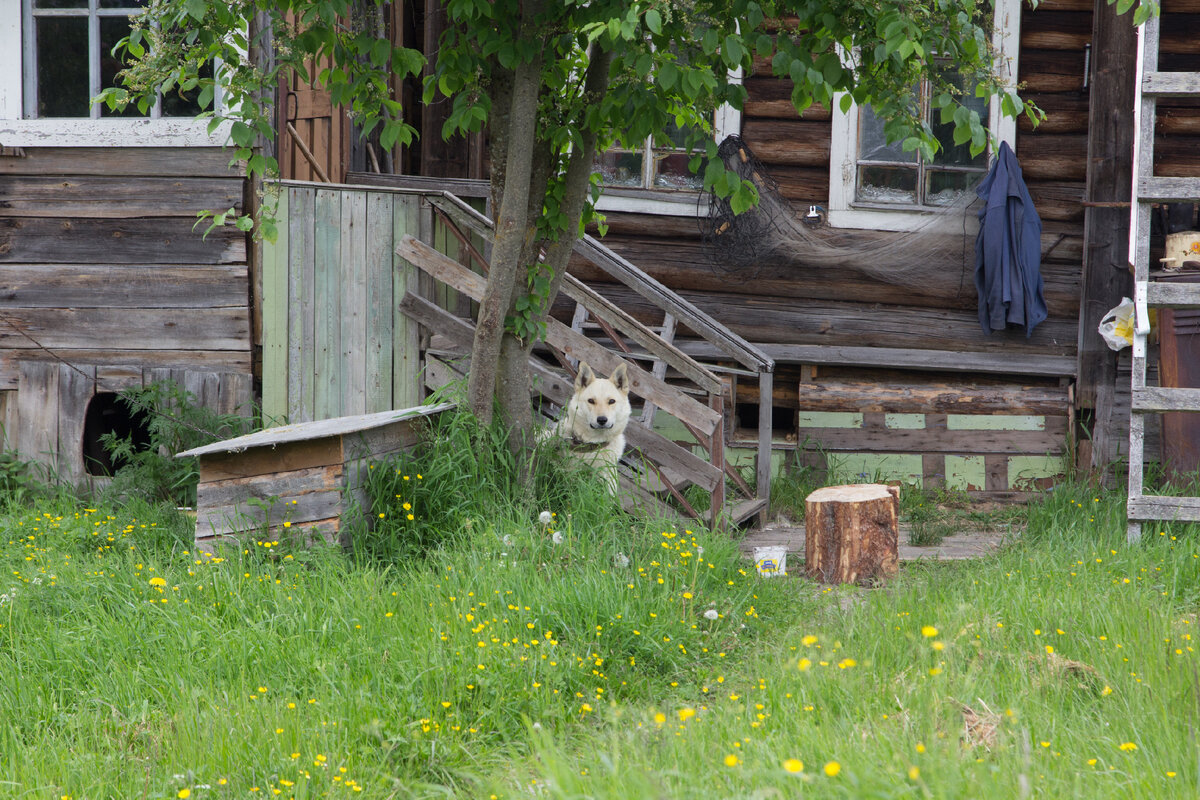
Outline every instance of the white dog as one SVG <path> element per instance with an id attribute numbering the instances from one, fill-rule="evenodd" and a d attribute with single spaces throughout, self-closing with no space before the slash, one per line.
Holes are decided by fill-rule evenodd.
<path id="1" fill-rule="evenodd" d="M 632 412 L 629 399 L 630 383 L 626 364 L 622 363 L 614 370 L 610 378 L 598 378 L 586 363 L 580 362 L 574 386 L 574 394 L 554 428 L 555 434 L 568 442 L 572 459 L 598 471 L 607 482 L 610 493 L 616 494 L 618 483 L 616 466 L 625 448 L 625 430 Z"/>

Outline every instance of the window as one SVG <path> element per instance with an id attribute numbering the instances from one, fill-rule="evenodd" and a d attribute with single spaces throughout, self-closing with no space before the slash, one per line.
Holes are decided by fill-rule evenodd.
<path id="1" fill-rule="evenodd" d="M 596 208 L 601 211 L 616 211 L 693 217 L 704 210 L 697 205 L 697 194 L 702 190 L 702 177 L 691 172 L 688 167 L 691 156 L 683 149 L 686 133 L 672 125 L 667 134 L 675 147 L 654 146 L 649 137 L 642 147 L 628 149 L 614 148 L 598 155 L 595 168 L 601 173 L 604 190 Z M 741 113 L 726 104 L 715 111 L 713 123 L 713 138 L 719 143 L 728 135 L 740 133 Z M 742 80 L 741 69 L 731 74 L 731 80 Z"/>
<path id="2" fill-rule="evenodd" d="M 224 128 L 209 136 L 206 121 L 192 119 L 201 110 L 195 100 L 177 95 L 161 97 L 144 117 L 133 104 L 121 111 L 110 111 L 106 106 L 90 102 L 102 89 L 112 85 L 123 65 L 112 54 L 113 46 L 130 32 L 130 17 L 141 12 L 147 0 L 0 0 L 0 144 L 7 146 L 124 146 L 218 145 L 226 141 Z"/>
<path id="3" fill-rule="evenodd" d="M 888 145 L 883 134 L 883 121 L 868 107 L 853 106 L 843 115 L 839 109 L 838 98 L 834 98 L 830 167 L 829 223 L 834 226 L 887 230 L 905 230 L 940 206 L 951 205 L 985 173 L 989 166 L 987 152 L 972 158 L 967 145 L 955 146 L 952 138 L 953 126 L 939 124 L 936 114 L 931 115 L 927 84 L 914 88 L 914 102 L 931 125 L 942 147 L 932 161 L 925 161 L 917 152 L 905 153 L 899 143 Z M 993 44 L 998 54 L 1001 73 L 1009 87 L 1016 83 L 1020 7 L 1019 0 L 996 0 Z M 1015 120 L 1001 117 L 996 103 L 990 104 L 970 96 L 965 103 L 987 120 L 988 127 L 1015 148 Z M 949 77 L 954 78 L 953 66 L 948 64 Z"/>

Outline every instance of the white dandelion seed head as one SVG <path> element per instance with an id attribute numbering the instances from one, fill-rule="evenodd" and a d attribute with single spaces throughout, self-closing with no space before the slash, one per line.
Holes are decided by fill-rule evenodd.
<path id="1" fill-rule="evenodd" d="M 531 726 L 533 730 L 542 730 L 542 726 L 540 722 L 534 722 Z"/>
<path id="2" fill-rule="evenodd" d="M 502 539 L 503 544 L 508 547 L 512 547 L 514 543 L 512 536 L 509 534 L 505 534 Z"/>
<path id="3" fill-rule="evenodd" d="M 539 523 L 543 525 L 550 525 L 553 520 L 553 514 L 549 511 L 541 511 L 538 517 Z"/>
<path id="4" fill-rule="evenodd" d="M 715 620 L 719 618 L 719 612 L 715 609 L 709 608 L 704 613 L 704 617 L 709 620 Z"/>
<path id="5" fill-rule="evenodd" d="M 562 543 L 564 539 L 563 534 L 559 531 L 554 531 L 551 536 L 552 542 L 556 545 Z"/>
<path id="6" fill-rule="evenodd" d="M 614 558 L 614 562 L 617 567 L 624 568 L 629 566 L 630 560 L 625 554 L 618 552 Z"/>

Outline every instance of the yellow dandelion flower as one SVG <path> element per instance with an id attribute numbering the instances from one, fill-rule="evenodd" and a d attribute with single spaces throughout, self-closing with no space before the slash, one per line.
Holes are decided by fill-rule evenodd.
<path id="1" fill-rule="evenodd" d="M 914 765 L 910 767 L 908 771 L 908 775 L 909 779 L 913 781 L 917 781 L 920 776 L 920 772 L 919 767 Z"/>
<path id="2" fill-rule="evenodd" d="M 926 752 L 926 747 L 921 743 L 917 743 L 916 748 L 915 748 L 918 753 L 922 753 Z"/>
<path id="3" fill-rule="evenodd" d="M 841 765 L 835 761 L 829 761 L 824 766 L 824 773 L 830 777 L 835 777 L 841 772 Z"/>
<path id="4" fill-rule="evenodd" d="M 161 587 L 166 585 L 166 582 L 164 578 L 155 576 L 149 580 L 149 585 L 157 587 Z"/>
<path id="5" fill-rule="evenodd" d="M 785 770 L 789 773 L 795 774 L 803 771 L 804 767 L 803 762 L 798 759 L 790 758 L 784 761 L 782 765 Z"/>
<path id="6" fill-rule="evenodd" d="M 683 708 L 678 711 L 679 719 L 684 722 L 689 720 L 696 715 L 695 709 L 689 708 Z"/>
<path id="7" fill-rule="evenodd" d="M 924 637 L 928 638 L 932 638 L 936 636 L 939 632 L 937 628 L 931 625 L 927 625 L 922 627 L 921 632 Z"/>
<path id="8" fill-rule="evenodd" d="M 657 712 L 654 716 L 654 720 L 655 724 L 660 726 L 666 723 L 666 717 L 662 712 Z"/>
<path id="9" fill-rule="evenodd" d="M 180 798 L 182 800 L 186 800 L 191 794 L 191 790 L 188 788 L 181 788 L 177 793 L 177 798 Z"/>
<path id="10" fill-rule="evenodd" d="M 1138 750 L 1138 746 L 1132 742 L 1125 742 L 1120 745 L 1119 749 L 1126 752 L 1130 752 Z"/>
<path id="11" fill-rule="evenodd" d="M 818 637 L 810 634 L 803 637 L 801 641 L 804 646 L 812 646 L 818 641 Z"/>
<path id="12" fill-rule="evenodd" d="M 1113 690 L 1110 686 L 1106 685 L 1102 688 L 1101 695 L 1106 696 L 1113 694 Z"/>
<path id="13" fill-rule="evenodd" d="M 411 504 L 407 502 L 406 502 L 402 504 L 402 508 L 406 511 L 412 510 L 411 509 Z"/>
<path id="14" fill-rule="evenodd" d="M 415 518 L 413 514 L 409 513 L 408 515 L 407 513 L 407 520 L 412 522 Z"/>
<path id="15" fill-rule="evenodd" d="M 941 640 L 937 640 L 931 643 L 932 649 L 936 651 L 941 651 L 945 649 L 945 645 Z"/>
<path id="16" fill-rule="evenodd" d="M 728 754 L 724 759 L 724 764 L 728 767 L 734 767 L 741 763 L 739 758 L 734 754 Z"/>
<path id="17" fill-rule="evenodd" d="M 811 659 L 803 658 L 798 661 L 797 668 L 801 671 L 806 671 L 811 668 L 812 664 Z"/>

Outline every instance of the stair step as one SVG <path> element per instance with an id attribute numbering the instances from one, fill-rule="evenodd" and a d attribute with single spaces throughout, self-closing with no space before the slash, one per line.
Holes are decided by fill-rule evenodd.
<path id="1" fill-rule="evenodd" d="M 1143 496 L 1137 497 L 1130 497 L 1127 503 L 1127 515 L 1130 520 L 1187 521 L 1200 521 L 1200 497 Z"/>
<path id="2" fill-rule="evenodd" d="M 1142 83 L 1142 92 L 1143 96 L 1168 97 L 1200 97 L 1200 73 L 1194 72 L 1150 72 L 1143 75 Z"/>
<path id="3" fill-rule="evenodd" d="M 1200 412 L 1200 389 L 1190 388 L 1147 387 L 1133 391 L 1131 409 L 1136 412 L 1143 413 L 1157 413 L 1175 411 L 1181 411 Z"/>
<path id="4" fill-rule="evenodd" d="M 751 498 L 726 506 L 722 512 L 731 525 L 738 525 L 747 519 L 763 510 L 766 506 L 768 501 L 762 498 Z M 707 511 L 703 514 L 705 522 L 710 522 L 711 512 Z"/>
<path id="5" fill-rule="evenodd" d="M 1137 181 L 1137 202 L 1192 202 L 1200 197 L 1200 178 L 1190 177 L 1143 177 Z"/>
<path id="6" fill-rule="evenodd" d="M 1148 305 L 1159 307 L 1184 308 L 1200 308 L 1200 283 L 1188 283 L 1158 282 L 1148 282 L 1145 288 Z"/>

